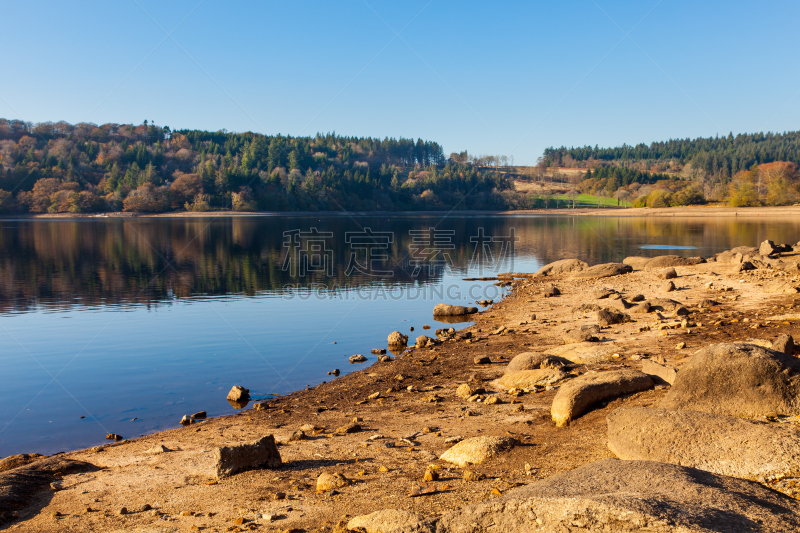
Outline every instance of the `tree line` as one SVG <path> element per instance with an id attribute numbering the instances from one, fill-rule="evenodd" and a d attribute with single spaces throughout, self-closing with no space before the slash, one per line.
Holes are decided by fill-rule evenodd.
<path id="1" fill-rule="evenodd" d="M 691 139 L 672 139 L 662 142 L 604 148 L 587 146 L 575 148 L 546 148 L 541 159 L 542 166 L 565 166 L 590 169 L 579 187 L 581 191 L 632 200 L 635 206 L 659 207 L 703 203 L 709 201 L 726 203 L 733 206 L 786 205 L 797 201 L 800 196 L 800 175 L 797 170 L 800 163 L 800 132 L 742 134 Z"/>
<path id="2" fill-rule="evenodd" d="M 336 210 L 505 209 L 515 207 L 512 182 L 504 175 L 447 159 L 440 144 L 422 139 L 354 137 L 329 133 L 305 137 L 181 129 L 175 130 L 146 121 L 139 125 L 51 122 L 37 123 L 0 119 L 0 212 L 29 212 L 33 213 L 115 211 L 155 212 L 159 211 L 231 209 L 240 211 L 261 210 Z"/>

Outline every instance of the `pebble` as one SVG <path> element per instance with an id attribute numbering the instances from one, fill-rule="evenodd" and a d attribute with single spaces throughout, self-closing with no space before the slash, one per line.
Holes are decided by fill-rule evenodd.
<path id="1" fill-rule="evenodd" d="M 121 515 L 127 515 L 128 513 L 128 511 L 126 507 L 123 507 L 119 509 L 118 514 Z"/>
<path id="2" fill-rule="evenodd" d="M 194 514 L 194 512 L 190 511 L 181 511 L 180 514 L 180 516 L 185 517 L 193 516 Z"/>
<path id="3" fill-rule="evenodd" d="M 439 473 L 434 470 L 428 469 L 425 473 L 423 478 L 425 482 L 435 481 L 439 479 Z"/>
<path id="4" fill-rule="evenodd" d="M 489 364 L 491 363 L 491 359 L 487 356 L 481 356 L 473 358 L 473 362 L 474 364 L 478 364 L 482 365 L 485 364 Z"/>
<path id="5" fill-rule="evenodd" d="M 480 472 L 476 472 L 469 470 L 464 470 L 463 477 L 464 481 L 471 482 L 475 482 L 479 481 L 484 480 L 486 476 Z"/>
<path id="6" fill-rule="evenodd" d="M 368 360 L 367 359 L 363 354 L 354 354 L 349 357 L 349 361 L 351 364 L 364 362 Z"/>

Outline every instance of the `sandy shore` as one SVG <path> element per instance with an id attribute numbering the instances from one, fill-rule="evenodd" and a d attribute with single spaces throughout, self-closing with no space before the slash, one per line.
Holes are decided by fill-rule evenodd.
<path id="1" fill-rule="evenodd" d="M 443 217 L 476 216 L 587 216 L 610 217 L 784 217 L 800 215 L 800 205 L 793 206 L 735 208 L 724 206 L 692 206 L 661 208 L 592 208 L 495 211 L 459 210 L 447 211 L 303 211 L 271 212 L 267 211 L 251 212 L 222 211 L 196 212 L 141 213 L 119 212 L 74 214 L 70 213 L 4 215 L 0 218 L 47 219 L 118 218 L 195 218 L 218 217 L 312 217 L 316 216 L 335 217 L 370 216 L 439 216 Z"/>
<path id="2" fill-rule="evenodd" d="M 80 466 L 50 475 L 59 490 L 53 492 L 46 483 L 26 492 L 7 528 L 22 531 L 123 531 L 127 532 L 220 531 L 338 531 L 348 518 L 383 509 L 406 509 L 433 518 L 466 505 L 494 501 L 509 489 L 612 456 L 607 446 L 606 416 L 620 406 L 656 406 L 668 389 L 666 385 L 602 402 L 564 428 L 555 427 L 549 412 L 556 390 L 542 387 L 512 393 L 494 383 L 514 356 L 523 352 L 547 352 L 573 361 L 571 376 L 616 369 L 639 369 L 644 359 L 660 358 L 679 369 L 695 351 L 711 343 L 753 340 L 766 343 L 783 333 L 798 335 L 794 322 L 767 322 L 766 317 L 800 305 L 796 296 L 765 293 L 763 284 L 776 278 L 791 280 L 791 275 L 766 269 L 740 273 L 736 265 L 710 263 L 676 268 L 679 277 L 673 280 L 677 290 L 665 292 L 664 282 L 646 270 L 595 280 L 563 278 L 523 278 L 514 280 L 509 297 L 476 314 L 470 337 L 406 351 L 383 363 L 371 354 L 361 371 L 270 401 L 263 411 L 248 407 L 238 414 L 204 421 L 160 433 L 59 456 Z M 601 329 L 599 342 L 564 344 L 565 332 L 598 322 L 590 304 L 612 307 L 641 293 L 647 300 L 672 299 L 690 312 L 681 318 L 659 311 L 633 315 L 633 321 Z M 283 464 L 279 469 L 255 469 L 218 480 L 215 474 L 214 448 L 254 441 L 266 435 L 275 435 Z M 484 436 L 513 437 L 518 445 L 483 464 L 462 468 L 438 458 L 459 438 Z M 498 402 L 470 401 L 456 395 L 456 388 L 466 383 L 483 389 Z M 324 473 L 342 474 L 350 483 L 333 491 L 317 491 L 317 478 Z M 0 473 L 0 498 L 14 490 L 12 474 L 20 469 Z M 786 479 L 767 485 L 794 496 L 796 488 Z M 594 300 L 594 290 L 613 290 L 623 298 Z M 423 324 L 415 324 L 410 343 L 419 335 L 437 336 Z M 541 291 L 554 283 L 562 295 L 545 298 Z M 439 478 L 426 484 L 422 478 L 432 468 Z M 304 424 L 306 437 L 299 441 L 290 439 Z M 430 488 L 431 494 L 412 496 L 415 487 Z M 352 432 L 338 431 L 354 422 L 361 428 Z M 698 305 L 709 298 L 717 302 L 712 307 Z M 466 481 L 467 470 L 477 475 Z M 160 445 L 169 452 L 153 452 Z"/>

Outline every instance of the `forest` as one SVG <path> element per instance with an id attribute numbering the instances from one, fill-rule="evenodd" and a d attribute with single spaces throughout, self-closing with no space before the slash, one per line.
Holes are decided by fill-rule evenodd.
<path id="1" fill-rule="evenodd" d="M 612 148 L 586 147 L 572 148 L 546 148 L 539 163 L 546 167 L 588 168 L 583 180 L 578 186 L 579 190 L 633 202 L 634 207 L 660 207 L 714 202 L 737 206 L 785 205 L 795 203 L 800 197 L 800 132 L 743 134 L 691 139 L 677 139 L 633 146 L 624 145 Z"/>
<path id="2" fill-rule="evenodd" d="M 51 122 L 37 123 L 0 119 L 0 213 L 75 213 L 105 211 L 160 212 L 182 210 L 360 211 L 386 210 L 505 209 L 519 207 L 512 182 L 502 174 L 450 161 L 437 142 L 399 138 L 348 137 L 330 133 L 307 137 L 171 129 L 145 121 L 141 125 Z"/>

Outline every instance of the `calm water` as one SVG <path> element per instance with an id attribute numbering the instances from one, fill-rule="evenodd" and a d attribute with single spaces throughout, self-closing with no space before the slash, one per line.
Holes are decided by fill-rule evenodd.
<path id="1" fill-rule="evenodd" d="M 576 256 L 590 263 L 618 261 L 629 255 L 707 255 L 739 245 L 754 245 L 766 238 L 787 243 L 800 241 L 800 222 L 760 219 L 513 217 L 413 217 L 122 219 L 46 221 L 0 219 L 0 456 L 30 452 L 49 453 L 102 443 L 107 432 L 128 438 L 175 426 L 182 415 L 206 409 L 211 417 L 235 412 L 224 398 L 231 385 L 242 384 L 261 397 L 289 392 L 330 379 L 326 372 L 339 367 L 344 374 L 364 365 L 350 365 L 346 358 L 358 352 L 369 356 L 370 348 L 384 347 L 389 331 L 416 329 L 410 340 L 423 333 L 422 324 L 444 327 L 432 319 L 431 308 L 438 302 L 465 304 L 485 298 L 498 300 L 502 293 L 489 281 L 462 281 L 466 277 L 489 276 L 504 271 L 534 271 L 547 261 Z"/>

